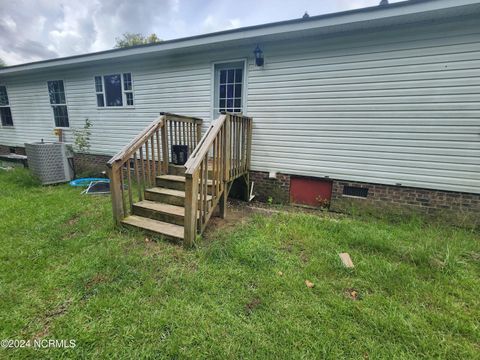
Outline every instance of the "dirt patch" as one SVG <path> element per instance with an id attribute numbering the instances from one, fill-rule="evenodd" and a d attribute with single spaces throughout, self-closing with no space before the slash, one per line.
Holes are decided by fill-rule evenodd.
<path id="1" fill-rule="evenodd" d="M 289 213 L 297 213 L 308 214 L 326 218 L 333 221 L 337 221 L 344 218 L 348 217 L 350 215 L 328 211 L 322 208 L 315 208 L 306 206 L 296 205 L 287 205 L 289 204 L 280 205 L 270 204 L 262 202 L 256 201 L 251 202 L 247 205 L 254 211 L 260 213 L 268 214 Z"/>
<path id="2" fill-rule="evenodd" d="M 292 253 L 293 249 L 293 245 L 290 243 L 286 243 L 285 245 L 281 247 L 281 249 L 289 253 Z"/>
<path id="3" fill-rule="evenodd" d="M 110 280 L 111 279 L 107 276 L 102 274 L 96 274 L 90 279 L 85 283 L 84 287 L 85 291 L 81 299 L 82 302 L 86 301 L 91 297 L 95 296 L 97 294 L 98 290 L 98 285 L 106 282 Z"/>
<path id="4" fill-rule="evenodd" d="M 62 237 L 62 239 L 67 240 L 77 235 L 77 230 L 75 226 L 77 225 L 83 214 L 74 214 L 72 217 L 64 222 L 63 225 L 65 227 L 65 231 Z"/>
<path id="5" fill-rule="evenodd" d="M 89 280 L 87 282 L 84 287 L 85 287 L 86 290 L 88 290 L 92 288 L 101 283 L 108 281 L 108 277 L 106 275 L 100 274 L 96 274 Z"/>
<path id="6" fill-rule="evenodd" d="M 305 250 L 301 250 L 299 255 L 300 259 L 303 263 L 307 263 L 309 261 L 309 257 L 306 252 Z"/>
<path id="7" fill-rule="evenodd" d="M 322 210 L 306 208 L 296 206 L 286 205 L 279 206 L 258 202 L 253 202 L 249 203 L 241 200 L 230 199 L 227 205 L 227 215 L 226 219 L 220 218 L 218 208 L 214 213 L 210 219 L 209 223 L 203 235 L 204 239 L 208 240 L 217 231 L 221 231 L 228 230 L 242 224 L 246 224 L 254 214 L 259 214 L 267 216 L 271 216 L 282 213 L 305 213 L 327 218 L 331 219 L 333 221 L 338 221 L 337 219 L 346 217 L 341 214 L 328 213 Z M 289 252 L 291 251 L 291 247 L 285 250 Z"/>
<path id="8" fill-rule="evenodd" d="M 361 293 L 357 290 L 353 288 L 347 288 L 349 289 L 345 289 L 344 294 L 346 297 L 354 301 L 357 301 L 362 299 L 362 297 Z"/>
<path id="9" fill-rule="evenodd" d="M 44 317 L 42 321 L 43 325 L 41 330 L 33 336 L 32 340 L 36 340 L 41 339 L 48 335 L 50 328 L 52 322 L 57 318 L 65 314 L 68 310 L 68 309 L 72 302 L 72 300 L 67 300 L 67 301 L 55 308 L 51 310 L 46 312 Z"/>
<path id="10" fill-rule="evenodd" d="M 75 215 L 75 216 L 67 221 L 67 223 L 69 226 L 73 226 L 77 224 L 80 218 L 80 216 L 79 215 Z"/>
<path id="11" fill-rule="evenodd" d="M 203 235 L 204 238 L 208 240 L 214 232 L 221 231 L 231 229 L 239 225 L 247 223 L 248 219 L 253 215 L 255 211 L 248 205 L 248 203 L 236 200 L 230 200 L 227 205 L 227 215 L 225 219 L 218 217 L 219 213 L 217 208 L 213 215 L 210 219 L 209 223 Z"/>
<path id="12" fill-rule="evenodd" d="M 245 312 L 247 316 L 251 315 L 252 312 L 261 304 L 261 300 L 258 298 L 253 298 L 250 302 L 245 305 Z"/>

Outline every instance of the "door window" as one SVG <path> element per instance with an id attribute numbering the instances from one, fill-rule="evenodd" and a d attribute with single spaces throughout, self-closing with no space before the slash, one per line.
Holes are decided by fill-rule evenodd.
<path id="1" fill-rule="evenodd" d="M 242 113 L 244 107 L 243 103 L 244 83 L 244 62 L 235 62 L 237 63 L 217 64 L 215 68 L 215 102 L 214 109 L 216 114 L 223 112 Z"/>

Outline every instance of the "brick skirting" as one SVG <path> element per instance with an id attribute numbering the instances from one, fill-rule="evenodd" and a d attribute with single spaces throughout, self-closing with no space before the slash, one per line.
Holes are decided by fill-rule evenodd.
<path id="1" fill-rule="evenodd" d="M 110 156 L 94 154 L 75 154 L 74 159 L 75 168 L 77 176 L 83 176 L 98 175 L 102 172 L 106 170 L 106 165 L 107 161 L 112 157 Z M 24 147 L 12 147 L 4 145 L 0 145 L 0 155 L 10 154 L 12 149 L 17 153 L 15 154 L 26 155 Z"/>
<path id="2" fill-rule="evenodd" d="M 278 173 L 277 174 L 275 179 L 269 179 L 269 172 L 264 172 L 250 171 L 250 181 L 254 181 L 254 193 L 257 200 L 264 202 L 270 201 L 277 204 L 285 204 L 290 202 L 290 175 Z"/>
<path id="3" fill-rule="evenodd" d="M 92 154 L 79 154 L 75 153 L 74 160 L 75 168 L 77 176 L 98 176 L 102 172 L 107 170 L 106 163 L 110 160 L 111 156 Z"/>
<path id="4" fill-rule="evenodd" d="M 359 202 L 367 202 L 374 206 L 387 203 L 403 206 L 411 206 L 429 210 L 443 210 L 447 209 L 451 210 L 472 211 L 477 211 L 480 215 L 480 194 L 474 194 L 425 189 L 364 183 L 341 181 L 334 181 L 332 192 L 332 206 L 339 207 L 340 203 L 349 202 L 351 205 L 352 201 Z M 349 197 L 343 195 L 343 190 L 345 186 L 350 186 L 364 188 L 368 188 L 368 194 L 365 199 L 361 198 Z"/>
<path id="5" fill-rule="evenodd" d="M 466 223 L 480 224 L 480 194 L 475 194 L 416 188 L 336 180 L 332 180 L 332 195 L 330 205 L 330 210 L 339 212 L 366 211 L 375 214 L 381 214 L 386 211 L 400 214 L 408 212 L 415 212 L 434 215 L 443 214 L 454 223 Z M 270 198 L 273 203 L 288 203 L 290 199 L 290 174 L 277 174 L 277 179 L 269 179 L 267 172 L 250 171 L 250 179 L 255 182 L 254 193 L 258 201 L 266 201 Z M 368 188 L 368 193 L 366 198 L 347 196 L 343 194 L 345 186 Z"/>
<path id="6" fill-rule="evenodd" d="M 426 189 L 384 185 L 342 181 L 334 181 L 332 191 L 331 211 L 351 213 L 356 212 L 362 214 L 368 213 L 373 215 L 402 217 L 417 214 L 426 215 L 440 222 L 448 223 L 456 225 L 476 228 L 480 228 L 480 194 L 475 194 Z M 343 195 L 344 186 L 352 186 L 364 188 L 368 188 L 367 198 L 356 198 Z"/>
<path id="7" fill-rule="evenodd" d="M 350 212 L 355 209 L 381 213 L 388 209 L 400 210 L 400 212 L 413 210 L 423 213 L 437 214 L 441 212 L 452 218 L 456 222 L 455 218 L 467 218 L 477 224 L 480 222 L 480 194 L 475 194 L 426 189 L 336 180 L 332 180 L 332 194 L 330 206 L 331 210 L 341 212 Z M 274 179 L 269 178 L 269 172 L 250 171 L 250 181 L 254 182 L 254 192 L 256 200 L 281 204 L 288 204 L 290 200 L 290 174 L 277 173 Z M 96 175 L 106 170 L 106 164 L 111 156 L 91 154 L 75 154 L 75 163 L 77 176 Z M 353 197 L 344 195 L 344 186 L 367 188 L 368 192 L 366 198 Z M 0 145 L 0 154 L 10 153 L 10 146 Z M 14 147 L 17 154 L 26 154 L 23 147 Z"/>
<path id="8" fill-rule="evenodd" d="M 0 145 L 0 155 L 4 155 L 9 154 L 13 151 L 11 151 L 13 148 L 14 153 L 21 155 L 25 155 L 25 149 L 24 147 L 8 146 L 4 145 Z"/>

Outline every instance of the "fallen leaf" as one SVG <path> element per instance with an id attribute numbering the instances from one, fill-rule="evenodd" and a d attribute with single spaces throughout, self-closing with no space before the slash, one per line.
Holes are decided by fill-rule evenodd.
<path id="1" fill-rule="evenodd" d="M 310 282 L 312 281 L 306 280 L 305 279 L 305 283 L 308 288 L 312 288 L 314 287 L 314 283 Z"/>
<path id="2" fill-rule="evenodd" d="M 357 300 L 361 300 L 361 295 L 358 290 L 351 288 L 345 290 L 345 296 L 351 299 L 352 300 L 356 301 Z"/>

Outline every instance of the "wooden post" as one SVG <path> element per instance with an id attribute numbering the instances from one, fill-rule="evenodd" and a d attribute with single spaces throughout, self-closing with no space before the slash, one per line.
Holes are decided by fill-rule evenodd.
<path id="1" fill-rule="evenodd" d="M 162 170 L 163 174 L 168 174 L 169 159 L 168 144 L 168 126 L 167 117 L 165 114 L 163 117 L 163 125 L 161 130 L 162 146 L 162 154 L 163 160 L 162 164 L 163 168 Z"/>
<path id="2" fill-rule="evenodd" d="M 197 229 L 197 209 L 198 201 L 199 179 L 199 175 L 197 170 L 192 174 L 186 174 L 185 185 L 185 207 L 184 230 L 184 247 L 188 248 L 193 246 L 196 237 Z"/>
<path id="3" fill-rule="evenodd" d="M 224 189 L 222 194 L 219 200 L 219 216 L 223 219 L 225 219 L 227 215 L 227 204 L 228 192 L 228 188 L 229 188 L 227 183 L 225 183 Z"/>
<path id="4" fill-rule="evenodd" d="M 251 156 L 252 144 L 253 126 L 253 122 L 251 118 L 248 118 L 247 122 L 246 131 L 246 161 L 245 165 L 246 177 L 247 186 L 246 187 L 246 201 L 249 202 L 250 200 L 251 185 L 250 180 L 250 176 Z"/>
<path id="5" fill-rule="evenodd" d="M 201 135 L 201 131 L 202 123 L 201 121 L 197 121 L 196 124 L 196 143 L 194 147 L 195 149 L 200 142 L 202 133 Z"/>
<path id="6" fill-rule="evenodd" d="M 225 120 L 225 131 L 224 135 L 225 137 L 223 153 L 224 163 L 224 181 L 228 182 L 230 179 L 231 154 L 231 117 L 228 113 L 227 116 Z"/>
<path id="7" fill-rule="evenodd" d="M 111 166 L 113 167 L 108 167 L 107 169 L 110 180 L 110 187 L 112 203 L 113 216 L 115 225 L 120 225 L 120 222 L 123 220 L 124 216 L 121 182 L 119 169 L 116 163 Z"/>
<path id="8" fill-rule="evenodd" d="M 224 129 L 223 136 L 224 134 L 223 143 L 222 155 L 223 161 L 223 191 L 221 196 L 219 200 L 219 206 L 220 214 L 219 214 L 222 219 L 226 218 L 227 212 L 227 206 L 228 192 L 229 188 L 228 183 L 230 182 L 231 150 L 231 115 L 227 114 L 224 125 Z"/>
<path id="9" fill-rule="evenodd" d="M 250 200 L 250 190 L 251 192 L 250 185 L 250 175 L 248 171 L 244 174 L 243 178 L 245 182 L 244 194 L 244 200 L 247 202 L 251 201 Z"/>
<path id="10" fill-rule="evenodd" d="M 252 142 L 253 130 L 253 122 L 251 118 L 248 119 L 247 132 L 247 140 L 246 167 L 246 171 L 250 171 L 251 157 Z"/>

